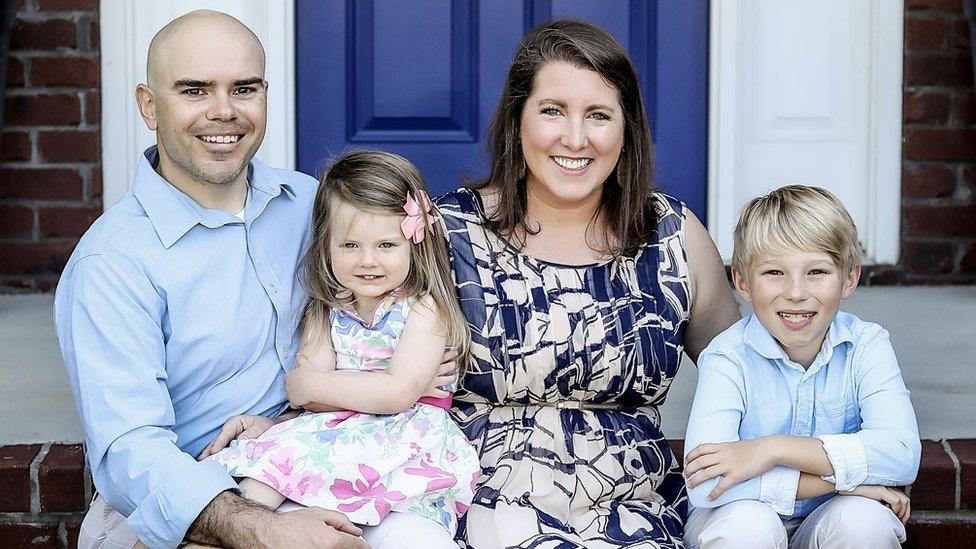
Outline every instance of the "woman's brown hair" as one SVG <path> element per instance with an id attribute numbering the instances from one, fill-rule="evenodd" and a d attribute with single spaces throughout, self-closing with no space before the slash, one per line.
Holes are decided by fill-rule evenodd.
<path id="1" fill-rule="evenodd" d="M 657 222 L 653 183 L 654 161 L 646 114 L 636 70 L 628 54 L 612 35 L 593 24 L 575 20 L 558 20 L 538 27 L 523 39 L 512 62 L 501 98 L 488 130 L 487 145 L 491 159 L 491 168 L 487 179 L 473 184 L 476 189 L 490 188 L 499 194 L 496 208 L 487 223 L 488 228 L 512 240 L 519 248 L 525 244 L 523 234 L 534 234 L 539 231 L 526 225 L 527 200 L 525 183 L 526 167 L 520 139 L 520 120 L 527 98 L 531 95 L 535 78 L 541 68 L 548 63 L 563 62 L 596 72 L 617 90 L 624 117 L 624 141 L 616 169 L 603 184 L 601 205 L 596 214 L 610 231 L 610 249 L 604 251 L 614 256 L 634 254 L 640 246 L 649 240 Z"/>

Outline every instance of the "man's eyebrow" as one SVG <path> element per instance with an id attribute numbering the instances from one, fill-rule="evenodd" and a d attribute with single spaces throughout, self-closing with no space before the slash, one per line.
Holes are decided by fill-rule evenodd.
<path id="1" fill-rule="evenodd" d="M 264 78 L 257 76 L 253 76 L 243 79 L 235 80 L 233 83 L 235 87 L 240 86 L 259 84 L 264 82 Z"/>
<path id="2" fill-rule="evenodd" d="M 199 80 L 187 78 L 177 80 L 173 84 L 174 88 L 186 87 L 193 88 L 198 88 L 209 87 L 214 85 L 214 81 L 210 80 Z"/>

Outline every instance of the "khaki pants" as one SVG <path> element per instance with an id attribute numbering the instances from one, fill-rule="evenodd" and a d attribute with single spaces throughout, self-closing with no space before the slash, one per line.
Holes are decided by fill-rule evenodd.
<path id="1" fill-rule="evenodd" d="M 391 513 L 380 525 L 364 528 L 364 538 L 374 549 L 406 549 L 414 544 L 430 549 L 457 548 L 456 544 L 451 540 L 446 530 L 439 524 L 426 518 L 409 513 Z M 135 547 L 145 547 L 139 540 L 137 535 L 128 526 L 125 517 L 108 505 L 100 495 L 96 495 L 81 525 L 77 549 L 131 549 Z M 292 503 L 286 509 L 293 510 L 301 507 Z"/>
<path id="2" fill-rule="evenodd" d="M 804 519 L 788 519 L 784 521 L 767 504 L 750 500 L 737 501 L 712 509 L 694 509 L 686 524 L 684 542 L 689 549 L 733 548 L 756 549 L 839 549 L 843 548 L 860 549 L 898 549 L 906 537 L 905 528 L 890 509 L 877 501 L 857 496 L 837 496 L 820 506 Z"/>

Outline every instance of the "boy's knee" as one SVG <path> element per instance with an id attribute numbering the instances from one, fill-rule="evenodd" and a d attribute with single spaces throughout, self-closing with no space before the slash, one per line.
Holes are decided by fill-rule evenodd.
<path id="1" fill-rule="evenodd" d="M 904 527 L 891 510 L 880 502 L 871 499 L 855 496 L 837 496 L 834 501 L 830 502 L 829 517 L 824 517 L 826 524 L 819 524 L 817 530 L 818 542 L 823 543 L 837 541 L 843 541 L 851 546 L 868 548 L 897 546 L 900 539 L 904 538 Z"/>
<path id="2" fill-rule="evenodd" d="M 737 548 L 750 549 L 785 548 L 787 543 L 787 534 L 780 516 L 767 505 L 757 501 L 745 500 L 730 503 L 718 508 L 711 510 L 705 525 L 697 536 L 697 540 L 690 540 L 693 547 L 696 541 L 702 549 L 717 548 Z"/>

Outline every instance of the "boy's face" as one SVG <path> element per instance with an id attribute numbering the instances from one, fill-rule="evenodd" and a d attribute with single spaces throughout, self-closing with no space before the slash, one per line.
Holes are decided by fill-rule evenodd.
<path id="1" fill-rule="evenodd" d="M 752 304 L 756 315 L 762 324 L 779 343 L 791 360 L 806 368 L 810 366 L 821 348 L 828 328 L 839 309 L 840 300 L 848 298 L 856 288 L 860 273 L 859 264 L 848 274 L 842 272 L 827 253 L 793 250 L 782 254 L 760 256 L 751 266 L 747 278 L 733 269 L 733 280 L 740 295 Z"/>

